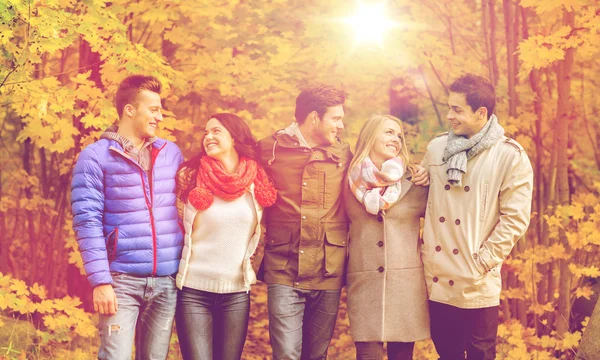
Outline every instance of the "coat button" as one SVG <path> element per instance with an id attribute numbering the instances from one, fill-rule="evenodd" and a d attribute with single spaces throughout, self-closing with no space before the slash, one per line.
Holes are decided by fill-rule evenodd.
<path id="1" fill-rule="evenodd" d="M 376 244 L 380 247 L 383 247 L 384 244 L 383 241 L 380 241 Z"/>
<path id="2" fill-rule="evenodd" d="M 470 191 L 470 187 L 469 186 L 465 186 L 464 189 L 465 192 L 469 192 Z"/>
<path id="3" fill-rule="evenodd" d="M 295 282 L 295 286 L 299 286 L 301 284 L 299 282 Z"/>
<path id="4" fill-rule="evenodd" d="M 455 222 L 456 225 L 460 225 L 460 223 L 461 223 L 459 219 L 456 219 Z"/>
<path id="5" fill-rule="evenodd" d="M 342 167 L 342 163 L 338 163 L 337 165 L 338 167 Z"/>
<path id="6" fill-rule="evenodd" d="M 319 159 L 319 156 L 317 155 L 316 154 L 315 159 Z"/>
<path id="7" fill-rule="evenodd" d="M 303 182 L 302 184 L 303 186 L 307 186 L 307 182 Z"/>
<path id="8" fill-rule="evenodd" d="M 298 142 L 294 142 L 294 145 L 297 146 L 300 144 Z"/>
<path id="9" fill-rule="evenodd" d="M 447 183 L 444 187 L 445 190 L 450 190 L 450 185 L 448 184 Z"/>
<path id="10" fill-rule="evenodd" d="M 458 249 L 454 249 L 453 252 L 453 254 L 457 255 L 459 252 L 459 250 Z"/>
<path id="11" fill-rule="evenodd" d="M 472 258 L 476 260 L 478 258 L 478 254 L 477 253 L 473 253 L 472 257 L 474 257 Z"/>
<path id="12" fill-rule="evenodd" d="M 384 272 L 384 267 L 380 266 L 378 269 L 378 270 L 380 273 Z"/>
<path id="13" fill-rule="evenodd" d="M 300 250 L 300 254 L 304 254 L 304 250 Z"/>
<path id="14" fill-rule="evenodd" d="M 433 279 L 432 279 L 434 283 L 437 283 L 438 282 L 438 278 L 437 277 L 433 277 Z"/>
<path id="15" fill-rule="evenodd" d="M 438 252 L 442 251 L 441 250 L 441 247 L 440 246 L 436 246 L 435 250 Z"/>
<path id="16" fill-rule="evenodd" d="M 454 285 L 454 281 L 453 280 L 449 280 L 449 285 L 452 286 Z"/>
<path id="17" fill-rule="evenodd" d="M 440 217 L 439 220 L 439 221 L 443 223 L 444 221 L 445 223 L 445 218 L 444 217 Z"/>
<path id="18" fill-rule="evenodd" d="M 306 220 L 306 216 L 303 215 L 302 218 L 304 220 Z"/>

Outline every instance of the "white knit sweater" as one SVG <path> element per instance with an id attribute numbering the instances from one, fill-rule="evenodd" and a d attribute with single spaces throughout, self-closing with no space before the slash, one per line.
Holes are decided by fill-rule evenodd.
<path id="1" fill-rule="evenodd" d="M 256 281 L 256 276 L 250 264 L 249 258 L 256 249 L 260 235 L 260 220 L 262 216 L 262 209 L 253 197 L 253 185 L 249 192 L 239 198 L 229 202 L 215 197 L 213 203 L 207 210 L 198 211 L 188 202 L 185 207 L 184 214 L 185 242 L 177 279 L 177 285 L 180 289 L 184 286 L 199 290 L 217 293 L 230 293 L 250 290 L 250 285 Z"/>

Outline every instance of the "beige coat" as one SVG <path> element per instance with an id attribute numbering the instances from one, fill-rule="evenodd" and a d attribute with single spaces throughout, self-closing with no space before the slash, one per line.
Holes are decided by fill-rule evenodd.
<path id="1" fill-rule="evenodd" d="M 468 161 L 467 170 L 462 179 L 462 187 L 452 187 L 447 183 L 446 164 L 442 159 L 448 136 L 444 135 L 433 139 L 422 162 L 430 173 L 430 187 L 425 222 L 422 255 L 430 300 L 462 308 L 481 308 L 499 305 L 501 287 L 500 268 L 516 242 L 521 238 L 529 226 L 533 180 L 533 172 L 527 155 L 521 146 L 514 140 L 504 137 L 493 146 Z"/>
<path id="2" fill-rule="evenodd" d="M 403 178 L 401 199 L 387 211 L 381 222 L 373 215 L 368 213 L 352 194 L 348 186 L 345 187 L 344 202 L 350 220 L 349 241 L 349 255 L 347 275 L 347 300 L 351 334 L 354 342 L 379 341 L 410 342 L 429 338 L 429 319 L 426 286 L 420 254 L 420 218 L 424 216 L 427 197 L 427 188 L 415 186 Z"/>

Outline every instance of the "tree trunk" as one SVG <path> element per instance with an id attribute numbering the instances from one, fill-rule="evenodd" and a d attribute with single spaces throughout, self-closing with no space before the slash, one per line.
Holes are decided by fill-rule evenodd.
<path id="1" fill-rule="evenodd" d="M 496 31 L 496 24 L 497 24 L 495 4 L 496 4 L 496 0 L 488 0 L 488 5 L 490 25 L 490 53 L 492 68 L 492 72 L 493 74 L 492 81 L 495 87 L 498 83 L 499 73 L 497 59 Z"/>
<path id="2" fill-rule="evenodd" d="M 431 91 L 427 80 L 421 65 L 420 67 L 419 65 L 419 71 L 420 73 L 427 90 L 430 100 L 435 110 L 439 125 L 443 128 L 444 126 L 442 119 L 434 99 L 433 95 Z"/>
<path id="3" fill-rule="evenodd" d="M 495 80 L 492 66 L 491 57 L 490 41 L 488 32 L 489 20 L 488 0 L 481 0 L 482 24 L 482 31 L 484 40 L 484 44 L 486 53 L 486 60 L 488 72 L 488 77 L 493 84 L 495 84 Z"/>
<path id="4" fill-rule="evenodd" d="M 517 39 L 515 25 L 515 13 L 513 8 L 514 4 L 512 0 L 503 0 L 503 7 L 505 30 L 505 34 L 507 49 L 507 69 L 509 104 L 509 116 L 515 118 L 517 115 L 517 105 L 516 82 L 517 73 L 515 52 Z M 509 272 L 506 278 L 505 284 L 505 288 L 515 288 L 519 286 L 515 273 Z M 519 301 L 513 300 L 510 303 L 510 309 L 513 317 L 520 318 L 519 313 Z M 513 254 L 523 248 L 525 238 L 522 238 L 513 250 Z"/>
<path id="5" fill-rule="evenodd" d="M 557 145 L 558 149 L 557 170 L 557 178 L 558 196 L 559 204 L 566 205 L 570 204 L 569 167 L 568 151 L 569 127 L 569 120 L 572 109 L 571 98 L 571 73 L 573 65 L 574 55 L 574 49 L 570 48 L 565 51 L 565 58 L 557 64 L 557 89 L 558 93 L 557 108 Z M 567 260 L 560 260 L 560 267 L 559 289 L 558 310 L 558 316 L 556 320 L 556 331 L 561 337 L 569 328 L 569 323 L 571 307 L 571 289 L 572 275 L 569 269 Z M 572 28 L 574 27 L 574 12 L 565 12 L 563 16 L 563 24 Z M 564 230 L 559 231 L 560 240 L 568 247 Z"/>
<path id="6" fill-rule="evenodd" d="M 38 244 L 38 240 L 36 237 L 34 213 L 30 210 L 25 210 L 25 214 L 27 233 L 27 237 L 23 232 L 21 237 L 28 240 L 29 249 L 28 250 L 28 255 L 33 263 L 26 276 L 26 282 L 33 283 L 36 277 L 37 264 L 40 260 L 36 258 L 36 249 Z M 33 145 L 31 139 L 27 138 L 23 144 L 22 162 L 23 168 L 28 175 L 29 176 L 33 176 L 32 168 L 31 164 L 32 160 Z M 25 195 L 28 200 L 33 199 L 33 193 L 31 187 L 25 187 Z"/>
<path id="7" fill-rule="evenodd" d="M 92 290 L 85 276 L 81 275 L 79 270 L 75 265 L 67 264 L 67 291 L 69 295 L 81 298 L 86 310 L 93 309 L 92 298 Z M 85 72 L 91 69 L 90 80 L 94 81 L 96 86 L 100 89 L 104 89 L 101 81 L 100 72 L 100 67 L 102 64 L 99 53 L 92 51 L 89 43 L 80 38 L 79 55 L 79 68 L 81 72 Z M 73 117 L 73 126 L 80 131 L 80 137 L 75 138 L 75 145 L 72 153 L 78 155 L 81 150 L 80 138 L 86 135 L 90 130 L 86 130 L 81 123 L 81 117 Z M 85 109 L 89 109 L 89 104 L 85 103 L 79 103 L 75 106 Z M 64 207 L 66 212 L 70 208 L 68 205 Z M 59 246 L 64 247 L 62 240 Z"/>
<path id="8" fill-rule="evenodd" d="M 4 274 L 9 273 L 9 259 L 10 239 L 5 235 L 7 230 L 6 225 L 6 217 L 7 212 L 2 212 L 0 218 L 0 272 Z M 0 166 L 0 203 L 3 198 L 3 166 Z M 4 121 L 8 121 L 8 106 L 5 109 L 5 116 Z"/>
<path id="9" fill-rule="evenodd" d="M 542 105 L 543 101 L 540 83 L 540 76 L 538 70 L 532 70 L 529 75 L 529 79 L 530 85 L 535 95 L 533 104 L 534 108 L 535 115 L 536 113 L 534 142 L 536 147 L 536 154 L 534 164 L 535 171 L 534 178 L 537 179 L 534 190 L 534 211 L 537 212 L 536 223 L 537 246 L 544 248 L 549 246 L 548 232 L 544 231 L 545 221 L 543 216 L 546 210 L 546 205 L 544 202 L 543 172 L 542 161 L 544 154 L 542 139 L 542 128 L 543 110 Z M 544 304 L 548 301 L 548 278 L 544 275 L 548 274 L 549 268 L 547 264 L 538 265 L 538 270 L 543 276 L 539 283 L 537 290 L 537 302 Z M 540 326 L 539 322 L 536 322 L 536 327 Z"/>
<path id="10" fill-rule="evenodd" d="M 517 109 L 516 79 L 517 71 L 515 66 L 516 62 L 516 57 L 515 53 L 516 49 L 516 38 L 514 26 L 514 21 L 513 2 L 510 0 L 503 0 L 503 5 L 505 33 L 507 48 L 507 66 L 508 72 L 507 76 L 508 80 L 509 110 L 509 116 L 516 117 Z"/>

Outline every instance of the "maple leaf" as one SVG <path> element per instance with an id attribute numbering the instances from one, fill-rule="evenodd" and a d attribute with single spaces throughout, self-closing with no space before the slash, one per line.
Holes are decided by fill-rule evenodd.
<path id="1" fill-rule="evenodd" d="M 0 275 L 0 288 L 4 288 L 4 287 L 8 286 L 12 278 L 10 275 L 3 275 L 1 272 Z"/>
<path id="2" fill-rule="evenodd" d="M 566 350 L 570 349 L 577 348 L 582 336 L 582 334 L 580 331 L 576 331 L 572 333 L 568 332 L 564 334 L 563 340 L 557 344 L 557 348 L 561 350 Z"/>
<path id="3" fill-rule="evenodd" d="M 536 304 L 532 304 L 529 308 L 529 310 L 538 315 L 542 315 L 546 312 L 552 312 L 554 311 L 554 307 L 553 303 L 548 303 L 544 304 L 534 303 Z"/>
<path id="4" fill-rule="evenodd" d="M 30 288 L 31 293 L 38 296 L 41 300 L 43 300 L 47 298 L 47 292 L 46 288 L 42 285 L 39 285 L 36 281 Z"/>
<path id="5" fill-rule="evenodd" d="M 53 300 L 42 300 L 37 306 L 37 311 L 43 314 L 44 313 L 53 313 L 55 309 L 54 302 Z"/>
<path id="6" fill-rule="evenodd" d="M 16 295 L 20 296 L 25 295 L 25 296 L 29 295 L 30 292 L 29 292 L 27 284 L 24 281 L 15 279 L 10 286 L 10 289 L 15 292 Z"/>
<path id="7" fill-rule="evenodd" d="M 586 299 L 590 300 L 591 297 L 594 293 L 592 289 L 589 285 L 586 285 L 582 287 L 578 287 L 575 291 L 575 294 L 577 298 L 583 297 Z"/>

